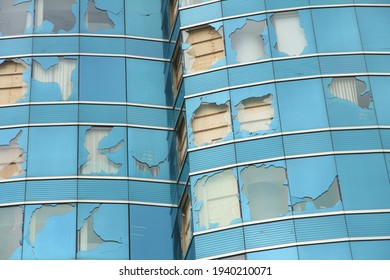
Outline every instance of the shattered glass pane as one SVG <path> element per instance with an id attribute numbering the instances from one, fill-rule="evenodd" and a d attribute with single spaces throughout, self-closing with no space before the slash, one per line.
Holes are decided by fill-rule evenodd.
<path id="1" fill-rule="evenodd" d="M 262 166 L 258 167 L 254 166 L 249 166 L 241 171 L 241 176 L 243 184 L 243 188 L 242 190 L 248 200 L 250 211 L 250 216 L 252 220 L 258 220 L 279 217 L 289 212 L 289 199 L 288 188 L 286 184 L 286 172 L 285 168 L 272 166 L 268 167 Z"/>
<path id="2" fill-rule="evenodd" d="M 23 73 L 26 69 L 26 66 L 21 63 L 19 63 L 12 61 L 6 61 L 0 64 L 0 105 L 13 104 L 24 97 L 27 89 L 27 85 L 23 79 Z"/>
<path id="3" fill-rule="evenodd" d="M 328 88 L 332 95 L 338 98 L 342 99 L 347 100 L 363 108 L 368 109 L 371 101 L 371 97 L 369 93 L 365 92 L 367 88 L 366 84 L 362 81 L 357 79 L 354 77 L 349 77 L 345 78 L 333 78 L 331 83 L 329 84 Z"/>
<path id="4" fill-rule="evenodd" d="M 198 180 L 195 186 L 195 204 L 200 205 L 200 209 L 198 209 L 199 226 L 206 228 L 220 227 L 230 225 L 236 220 L 241 218 L 238 195 L 237 180 L 233 173 L 233 170 L 226 170 L 210 176 L 205 176 Z"/>
<path id="5" fill-rule="evenodd" d="M 271 22 L 275 29 L 277 39 L 277 43 L 274 47 L 279 51 L 287 54 L 290 56 L 294 56 L 302 54 L 306 46 L 309 46 L 306 38 L 304 29 L 300 26 L 300 19 L 298 11 L 293 11 L 291 12 L 287 12 L 275 13 L 271 18 Z"/>
<path id="6" fill-rule="evenodd" d="M 268 94 L 261 97 L 253 97 L 243 100 L 236 106 L 237 110 L 237 114 L 236 118 L 240 123 L 240 131 L 244 131 L 255 132 L 261 130 L 269 130 L 274 117 L 273 96 L 272 94 Z"/>
<path id="7" fill-rule="evenodd" d="M 76 22 L 76 18 L 72 10 L 72 6 L 76 0 L 52 0 L 48 1 L 42 0 L 36 0 L 35 5 L 35 29 L 45 24 L 44 28 L 48 32 L 52 31 L 56 33 L 60 31 L 60 30 L 69 31 L 75 26 Z"/>
<path id="8" fill-rule="evenodd" d="M 236 57 L 237 62 L 241 63 L 255 61 L 266 56 L 264 49 L 264 41 L 262 35 L 266 26 L 266 21 L 247 20 L 245 25 L 235 31 L 230 36 L 232 43 L 232 48 L 237 52 Z"/>
<path id="9" fill-rule="evenodd" d="M 229 106 L 230 105 L 224 104 L 217 105 L 216 103 L 202 103 L 199 108 L 194 111 L 192 120 L 191 121 L 191 126 L 193 131 L 194 139 L 194 143 L 197 147 L 203 144 L 208 144 L 217 142 L 221 140 L 227 136 L 232 130 L 231 125 L 231 120 Z"/>
<path id="10" fill-rule="evenodd" d="M 316 198 L 306 197 L 298 198 L 294 198 L 301 201 L 293 205 L 293 211 L 303 211 L 305 210 L 308 203 L 312 203 L 316 209 L 322 209 L 331 208 L 335 206 L 341 199 L 340 190 L 339 188 L 338 177 L 336 176 L 330 187 L 324 192 Z"/>
<path id="11" fill-rule="evenodd" d="M 94 33 L 99 30 L 105 30 L 114 29 L 114 24 L 108 16 L 108 15 L 107 11 L 103 10 L 97 8 L 94 0 L 89 0 L 88 4 L 88 8 L 87 12 L 85 16 L 85 21 L 87 28 L 90 32 Z"/>
<path id="12" fill-rule="evenodd" d="M 223 35 L 223 27 L 221 27 L 216 31 L 212 26 L 208 25 L 203 27 L 189 30 L 183 33 L 184 43 L 191 45 L 184 51 L 185 65 L 186 73 L 192 73 L 204 70 L 210 69 L 214 64 L 220 60 L 225 57 L 225 53 Z"/>
<path id="13" fill-rule="evenodd" d="M 31 4 L 28 2 L 21 3 L 19 4 L 15 4 L 15 0 L 2 0 L 0 3 L 0 33 L 3 35 L 14 35 L 23 34 L 28 27 L 29 27 L 31 23 L 31 18 L 28 16 L 31 15 L 27 12 L 28 6 Z"/>
<path id="14" fill-rule="evenodd" d="M 24 131 L 20 131 L 14 138 L 10 140 L 9 145 L 0 145 L 0 178 L 5 179 L 23 174 L 25 171 L 22 166 L 25 161 L 25 154 L 23 149 L 17 143 L 23 132 Z"/>
<path id="15" fill-rule="evenodd" d="M 58 84 L 60 88 L 61 92 L 62 100 L 68 100 L 72 94 L 73 88 L 73 82 L 71 79 L 72 74 L 77 64 L 77 60 L 73 59 L 67 59 L 61 57 L 56 65 L 53 66 L 46 70 L 42 68 L 42 67 L 38 62 L 34 61 L 33 66 L 33 78 L 38 81 L 45 83 L 49 83 L 53 82 Z"/>
<path id="16" fill-rule="evenodd" d="M 10 259 L 13 254 L 21 245 L 22 236 L 23 216 L 23 208 L 19 206 L 15 207 L 8 207 L 0 208 L 0 260 Z"/>
<path id="17" fill-rule="evenodd" d="M 123 144 L 125 140 L 121 140 L 113 146 L 106 148 L 100 148 L 99 145 L 102 140 L 109 135 L 113 128 L 111 127 L 92 127 L 86 131 L 85 135 L 85 139 L 84 146 L 88 153 L 88 157 L 87 161 L 80 168 L 81 174 L 85 175 L 86 174 L 99 173 L 104 172 L 110 174 L 114 174 L 118 173 L 123 164 L 120 163 L 116 163 L 110 159 L 109 160 L 108 154 L 117 152 L 122 149 Z"/>

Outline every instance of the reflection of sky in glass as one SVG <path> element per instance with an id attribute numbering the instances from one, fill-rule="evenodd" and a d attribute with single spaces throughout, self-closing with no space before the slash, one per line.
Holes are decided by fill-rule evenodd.
<path id="1" fill-rule="evenodd" d="M 172 225 L 170 213 L 171 209 L 167 207 L 142 206 L 132 205 L 130 207 L 130 217 L 131 259 L 173 259 L 173 242 L 171 238 L 172 230 Z"/>

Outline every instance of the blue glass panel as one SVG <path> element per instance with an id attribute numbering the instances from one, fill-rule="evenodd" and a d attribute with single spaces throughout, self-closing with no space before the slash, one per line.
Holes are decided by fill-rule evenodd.
<path id="1" fill-rule="evenodd" d="M 162 15 L 161 11 L 162 7 L 162 0 L 144 0 L 142 1 L 127 1 L 126 6 L 126 34 L 134 36 L 144 37 L 163 38 L 162 29 Z"/>
<path id="2" fill-rule="evenodd" d="M 54 36 L 49 37 L 34 37 L 33 42 L 33 53 L 37 54 L 54 53 L 59 53 L 63 54 L 70 53 L 79 53 L 79 37 L 73 36 L 60 37 Z"/>
<path id="3" fill-rule="evenodd" d="M 390 260 L 390 240 L 383 240 L 381 241 L 363 241 L 351 242 L 352 258 L 358 260 Z"/>
<path id="4" fill-rule="evenodd" d="M 80 37 L 80 52 L 83 53 L 87 53 L 118 54 L 123 54 L 125 51 L 125 39 L 121 38 L 110 38 L 92 37 L 82 36 L 84 37 Z"/>
<path id="5" fill-rule="evenodd" d="M 137 39 L 127 39 L 126 42 L 126 54 L 132 56 L 150 58 L 156 58 L 165 59 L 164 54 L 164 48 L 167 43 L 162 42 L 158 41 L 152 41 Z"/>
<path id="6" fill-rule="evenodd" d="M 390 82 L 390 77 L 370 77 L 370 81 L 372 92 L 373 100 L 375 105 L 376 113 L 379 125 L 390 125 L 390 111 L 388 108 L 388 104 L 390 104 L 390 95 L 388 94 L 389 90 Z"/>
<path id="7" fill-rule="evenodd" d="M 339 179 L 342 197 L 345 210 L 374 209 L 382 209 L 390 207 L 390 187 L 384 157 L 382 154 L 363 154 L 359 155 L 350 155 L 336 156 L 336 162 L 339 175 Z"/>
<path id="8" fill-rule="evenodd" d="M 348 242 L 343 242 L 339 243 L 321 244 L 315 245 L 299 246 L 298 249 L 299 255 L 299 259 L 306 260 L 348 260 L 352 259 L 350 245 Z"/>
<path id="9" fill-rule="evenodd" d="M 29 139 L 30 147 L 28 155 L 28 176 L 50 176 L 73 175 L 77 175 L 77 128 L 65 126 L 66 127 L 36 127 L 30 128 Z"/>
<path id="10" fill-rule="evenodd" d="M 267 10 L 284 8 L 295 7 L 304 6 L 308 6 L 309 4 L 309 0 L 291 0 L 287 1 L 271 0 L 264 0 Z"/>
<path id="11" fill-rule="evenodd" d="M 277 83 L 276 87 L 278 96 L 279 107 L 280 111 L 281 123 L 283 131 L 303 130 L 308 129 L 329 127 L 323 93 L 322 83 L 318 78 L 313 80 L 297 81 L 281 83 Z"/>
<path id="12" fill-rule="evenodd" d="M 186 26 L 199 23 L 204 22 L 211 20 L 217 19 L 222 17 L 221 4 L 220 2 L 216 2 L 218 3 L 213 3 L 196 7 L 189 9 L 182 10 L 180 13 L 180 22 L 182 26 Z"/>
<path id="13" fill-rule="evenodd" d="M 167 105 L 165 86 L 166 79 L 165 74 L 165 68 L 167 67 L 167 63 L 158 61 L 135 59 L 127 59 L 127 101 L 131 103 L 137 103 L 159 105 Z"/>
<path id="14" fill-rule="evenodd" d="M 32 38 L 16 38 L 14 39 L 0 40 L 0 56 L 16 56 L 28 54 L 32 53 Z"/>
<path id="15" fill-rule="evenodd" d="M 146 260 L 173 260 L 173 247 L 171 213 L 172 209 L 170 208 L 147 206 L 130 205 L 130 247 L 131 253 L 130 255 L 131 259 Z"/>
<path id="16" fill-rule="evenodd" d="M 287 248 L 270 250 L 263 251 L 251 253 L 247 253 L 247 260 L 297 260 L 298 258 L 297 248 L 295 247 L 289 247 L 291 248 Z"/>
<path id="17" fill-rule="evenodd" d="M 311 11 L 312 13 L 318 52 L 329 52 L 352 51 L 358 51 L 362 49 L 359 31 L 354 8 L 330 8 L 328 9 L 315 9 Z"/>
<path id="18" fill-rule="evenodd" d="M 125 76 L 125 58 L 89 57 L 80 57 L 80 79 L 82 82 L 80 86 L 80 100 L 93 101 L 103 101 L 122 102 L 126 101 Z"/>
<path id="19" fill-rule="evenodd" d="M 68 122 L 73 123 L 78 121 L 78 111 L 79 107 L 76 105 L 32 105 L 30 108 L 30 123 L 64 123 Z"/>
<path id="20" fill-rule="evenodd" d="M 390 51 L 390 29 L 388 28 L 390 25 L 390 7 L 385 8 L 383 7 L 379 8 L 373 7 L 357 7 L 356 9 L 363 46 L 366 51 Z M 388 1 L 384 1 L 382 2 L 388 4 Z M 375 1 L 375 3 L 379 3 L 381 1 Z M 369 1 L 364 1 L 362 2 L 366 3 Z"/>
<path id="21" fill-rule="evenodd" d="M 254 12 L 264 11 L 265 7 L 264 0 L 224 0 L 226 1 L 222 1 L 222 12 L 224 17 L 229 16 L 243 14 Z"/>
<path id="22" fill-rule="evenodd" d="M 114 105 L 90 105 L 81 104 L 79 107 L 79 121 L 83 123 L 98 123 L 117 124 L 121 124 L 126 123 L 126 106 Z"/>

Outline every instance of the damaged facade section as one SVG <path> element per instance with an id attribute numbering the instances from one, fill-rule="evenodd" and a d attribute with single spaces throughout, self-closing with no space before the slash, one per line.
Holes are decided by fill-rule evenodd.
<path id="1" fill-rule="evenodd" d="M 368 109 L 371 101 L 371 95 L 366 91 L 367 87 L 366 84 L 362 81 L 354 77 L 348 77 L 344 78 L 333 78 L 331 82 L 328 87 L 329 90 L 334 97 L 346 100 L 354 104 L 355 104 L 364 109 Z"/>
<path id="2" fill-rule="evenodd" d="M 77 21 L 73 11 L 72 7 L 76 0 L 35 0 L 35 29 L 41 29 L 42 32 L 52 32 L 57 33 L 60 31 L 64 31 L 69 32 L 75 26 Z"/>
<path id="3" fill-rule="evenodd" d="M 0 64 L 0 105 L 13 104 L 22 99 L 26 93 L 28 85 L 23 79 L 23 74 L 27 67 L 24 64 L 9 60 L 7 60 Z"/>
<path id="4" fill-rule="evenodd" d="M 142 162 L 138 160 L 133 156 L 134 159 L 136 164 L 136 168 L 141 171 L 146 172 L 150 172 L 150 173 L 153 177 L 157 177 L 159 175 L 160 169 L 160 165 L 164 163 L 168 158 L 166 158 L 162 161 L 158 163 L 155 165 L 150 165 L 144 162 Z"/>
<path id="5" fill-rule="evenodd" d="M 178 157 L 178 166 L 181 167 L 184 161 L 187 149 L 187 134 L 186 123 L 184 118 L 183 115 L 180 115 L 178 123 L 178 126 L 176 136 L 176 146 Z"/>
<path id="6" fill-rule="evenodd" d="M 232 47 L 237 53 L 236 56 L 236 61 L 240 63 L 255 61 L 261 58 L 265 58 L 266 56 L 264 46 L 264 40 L 262 36 L 263 33 L 266 28 L 266 20 L 258 21 L 247 19 L 246 23 L 243 27 L 238 29 L 233 33 L 230 36 Z"/>
<path id="7" fill-rule="evenodd" d="M 310 208 L 320 209 L 326 209 L 335 207 L 339 203 L 341 199 L 340 189 L 339 187 L 338 176 L 336 176 L 332 183 L 327 190 L 315 198 L 309 197 L 295 198 L 293 199 L 298 201 L 293 206 L 293 212 L 305 211 L 308 205 L 312 205 Z"/>
<path id="8" fill-rule="evenodd" d="M 30 1 L 17 2 L 16 0 L 2 0 L 0 3 L 0 35 L 17 35 L 25 33 L 26 29 L 31 26 L 31 14 L 27 12 L 28 8 L 30 4 Z"/>
<path id="9" fill-rule="evenodd" d="M 33 77 L 36 81 L 44 83 L 55 83 L 59 86 L 61 94 L 61 99 L 65 101 L 69 100 L 72 94 L 74 85 L 72 79 L 72 74 L 76 67 L 77 63 L 77 59 L 69 59 L 60 57 L 57 64 L 51 65 L 47 70 L 39 63 L 35 61 L 33 63 Z"/>
<path id="10" fill-rule="evenodd" d="M 128 212 L 127 205 L 97 204 L 84 204 L 79 205 L 78 220 L 78 227 L 77 231 L 78 235 L 77 248 L 77 252 L 78 258 L 85 259 L 90 259 L 91 257 L 95 259 L 108 259 L 115 258 L 124 259 L 128 258 L 128 232 L 127 215 L 121 214 Z"/>
<path id="11" fill-rule="evenodd" d="M 241 220 L 241 216 L 240 205 L 238 195 L 238 191 L 237 180 L 233 173 L 233 169 L 231 169 L 208 176 L 204 176 L 197 181 L 194 187 L 195 213 L 195 222 L 200 229 L 206 229 L 226 226 Z"/>
<path id="12" fill-rule="evenodd" d="M 8 145 L 0 145 L 0 179 L 6 179 L 23 174 L 25 171 L 22 165 L 25 161 L 25 153 L 23 149 L 19 146 L 18 141 L 24 131 L 20 131 L 15 137 L 16 138 L 11 139 Z"/>
<path id="13" fill-rule="evenodd" d="M 299 11 L 292 11 L 290 12 L 284 12 L 276 13 L 271 16 L 271 22 L 276 31 L 277 42 L 274 48 L 280 52 L 285 53 L 290 56 L 294 56 L 302 54 L 306 46 L 308 46 L 308 42 L 306 38 L 304 29 L 301 27 L 300 20 Z"/>
<path id="14" fill-rule="evenodd" d="M 231 123 L 231 119 L 229 103 L 224 104 L 208 103 L 202 103 L 194 112 L 191 121 L 192 133 L 194 137 L 194 143 L 197 147 L 203 144 L 208 144 L 215 143 L 221 140 L 227 136 L 232 130 Z"/>
<path id="15" fill-rule="evenodd" d="M 187 74 L 201 71 L 209 69 L 219 61 L 225 58 L 225 52 L 223 34 L 223 29 L 222 25 L 217 31 L 212 25 L 208 25 L 190 29 L 183 32 L 183 44 L 185 64 L 185 69 Z"/>
<path id="16" fill-rule="evenodd" d="M 240 131 L 247 131 L 251 133 L 262 130 L 269 130 L 274 117 L 273 96 L 272 94 L 268 94 L 261 97 L 251 97 L 243 100 L 236 106 L 237 112 L 236 118 L 240 124 Z"/>
<path id="17" fill-rule="evenodd" d="M 4 260 L 16 258 L 20 259 L 21 256 L 21 252 L 17 253 L 16 251 L 21 247 L 22 234 L 23 222 L 23 209 L 20 205 L 15 207 L 8 207 L 0 208 L 0 260 Z"/>
<path id="18" fill-rule="evenodd" d="M 113 21 L 109 18 L 107 11 L 102 9 L 98 8 L 95 0 L 89 0 L 88 2 L 88 6 L 87 11 L 85 15 L 85 23 L 87 28 L 89 32 L 95 33 L 99 30 L 107 30 L 114 29 L 114 25 Z"/>
<path id="19" fill-rule="evenodd" d="M 247 167 L 241 171 L 242 187 L 242 191 L 246 198 L 250 213 L 249 215 L 251 220 L 259 220 L 279 217 L 289 213 L 289 195 L 287 181 L 286 169 L 282 167 L 268 166 L 270 167 L 263 166 L 251 166 Z M 247 207 L 243 207 L 244 210 Z"/>
<path id="20" fill-rule="evenodd" d="M 122 163 L 117 163 L 112 160 L 108 157 L 108 154 L 117 152 L 122 149 L 123 143 L 124 145 L 124 140 L 121 140 L 113 146 L 105 148 L 101 148 L 99 144 L 103 139 L 109 135 L 113 128 L 111 127 L 92 127 L 86 131 L 85 135 L 85 139 L 84 146 L 88 153 L 88 157 L 86 162 L 80 167 L 80 171 L 83 175 L 100 173 L 117 174 L 122 166 Z"/>
<path id="21" fill-rule="evenodd" d="M 181 244 L 182 254 L 184 257 L 187 250 L 191 240 L 192 231 L 191 226 L 191 211 L 192 211 L 190 199 L 188 194 L 187 191 L 184 195 L 183 203 L 181 209 Z"/>

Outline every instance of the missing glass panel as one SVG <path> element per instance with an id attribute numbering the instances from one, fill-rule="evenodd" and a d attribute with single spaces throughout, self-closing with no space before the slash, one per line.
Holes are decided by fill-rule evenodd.
<path id="1" fill-rule="evenodd" d="M 230 225 L 236 220 L 241 218 L 240 206 L 238 196 L 237 178 L 233 174 L 233 170 L 226 170 L 210 176 L 205 176 L 197 181 L 194 187 L 195 189 L 195 202 L 197 205 L 201 204 L 198 214 L 198 222 L 200 227 L 209 228 L 220 227 Z"/>
<path id="2" fill-rule="evenodd" d="M 194 143 L 197 147 L 203 144 L 208 144 L 217 142 L 221 140 L 227 136 L 231 131 L 231 124 L 230 109 L 228 104 L 224 104 L 218 105 L 215 103 L 202 103 L 195 111 L 192 118 L 191 123 L 192 130 L 194 137 Z"/>
<path id="3" fill-rule="evenodd" d="M 31 21 L 30 13 L 27 12 L 28 6 L 30 5 L 30 1 L 24 2 L 15 5 L 16 0 L 2 0 L 0 3 L 0 33 L 3 35 L 14 35 L 23 34 L 30 25 Z"/>
<path id="4" fill-rule="evenodd" d="M 109 19 L 108 14 L 106 10 L 102 10 L 96 7 L 96 4 L 94 0 L 89 0 L 88 4 L 88 8 L 87 12 L 85 16 L 85 21 L 87 28 L 90 32 L 95 33 L 99 30 L 110 30 L 114 29 L 114 24 L 110 18 Z"/>
<path id="5" fill-rule="evenodd" d="M 35 0 L 35 28 L 37 28 L 44 24 L 45 21 L 49 22 L 52 26 L 52 30 L 44 30 L 50 32 L 52 31 L 56 33 L 60 31 L 60 30 L 69 31 L 75 26 L 76 22 L 76 18 L 73 12 L 72 7 L 75 1 L 76 0 Z"/>
<path id="6" fill-rule="evenodd" d="M 279 217 L 289 212 L 289 207 L 288 188 L 286 184 L 286 172 L 285 168 L 272 166 L 268 167 L 262 166 L 258 167 L 254 166 L 249 166 L 241 171 L 241 176 L 243 183 L 243 188 L 242 190 L 249 202 L 250 216 L 252 220 L 259 220 Z"/>
<path id="7" fill-rule="evenodd" d="M 236 118 L 240 123 L 240 131 L 244 131 L 255 132 L 261 130 L 269 130 L 274 117 L 273 96 L 272 94 L 268 94 L 261 97 L 253 97 L 243 100 L 236 106 L 237 110 L 237 114 Z"/>
<path id="8" fill-rule="evenodd" d="M 73 59 L 59 58 L 58 64 L 55 65 L 46 70 L 42 68 L 40 64 L 34 61 L 33 66 L 33 78 L 38 81 L 48 83 L 53 82 L 58 84 L 60 88 L 61 92 L 62 100 L 67 101 L 72 94 L 73 88 L 73 82 L 71 79 L 72 74 L 77 64 L 77 60 Z"/>
<path id="9" fill-rule="evenodd" d="M 18 143 L 17 143 L 23 132 L 24 131 L 20 131 L 14 138 L 10 140 L 9 145 L 0 145 L 0 178 L 5 179 L 23 174 L 25 171 L 22 166 L 25 161 L 25 155 L 24 150 L 20 147 Z"/>
<path id="10" fill-rule="evenodd" d="M 225 53 L 223 37 L 223 28 L 221 27 L 217 30 L 213 27 L 209 25 L 199 27 L 185 31 L 184 32 L 184 43 L 191 45 L 184 51 L 185 59 L 185 68 L 187 73 L 192 73 L 200 71 L 209 69 L 218 61 L 225 57 Z"/>
<path id="11" fill-rule="evenodd" d="M 231 34 L 230 37 L 232 44 L 232 48 L 237 52 L 236 57 L 236 61 L 241 63 L 254 61 L 265 57 L 264 42 L 262 35 L 266 26 L 266 21 L 247 20 L 245 25 L 241 28 L 238 29 Z"/>
<path id="12" fill-rule="evenodd" d="M 275 13 L 271 18 L 271 22 L 275 29 L 277 40 L 275 47 L 278 51 L 288 54 L 290 56 L 294 56 L 302 54 L 305 48 L 308 44 L 307 40 L 305 36 L 305 32 L 300 23 L 300 19 L 298 11 L 287 12 Z"/>
<path id="13" fill-rule="evenodd" d="M 25 65 L 21 63 L 12 61 L 11 60 L 7 60 L 0 64 L 0 105 L 13 104 L 19 100 L 23 98 L 27 90 L 27 85 L 23 79 L 23 73 L 26 69 Z"/>
<path id="14" fill-rule="evenodd" d="M 13 254 L 21 245 L 22 236 L 23 216 L 23 208 L 19 206 L 14 207 L 8 207 L 0 208 L 0 260 L 5 260 L 10 259 Z"/>
<path id="15" fill-rule="evenodd" d="M 371 95 L 366 91 L 367 87 L 366 84 L 362 81 L 354 77 L 348 77 L 344 78 L 333 78 L 331 83 L 329 84 L 328 88 L 332 95 L 338 98 L 346 100 L 351 102 L 363 108 L 368 109 L 371 101 Z"/>
<path id="16" fill-rule="evenodd" d="M 103 139 L 109 135 L 113 128 L 111 127 L 92 127 L 86 131 L 85 135 L 85 139 L 84 146 L 88 153 L 88 158 L 86 162 L 80 168 L 81 174 L 88 174 L 99 173 L 104 172 L 110 174 L 114 174 L 118 173 L 123 164 L 119 163 L 116 163 L 109 159 L 107 155 L 109 153 L 114 153 L 118 151 L 122 148 L 124 141 L 120 140 L 117 144 L 111 147 L 102 149 L 103 148 L 99 148 L 99 144 Z"/>

